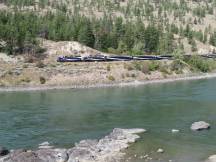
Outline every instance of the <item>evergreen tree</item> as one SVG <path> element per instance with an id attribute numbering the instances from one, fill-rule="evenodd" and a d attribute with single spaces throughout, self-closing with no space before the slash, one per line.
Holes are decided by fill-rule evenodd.
<path id="1" fill-rule="evenodd" d="M 146 28 L 145 35 L 145 50 L 148 52 L 156 52 L 158 50 L 159 38 L 159 33 L 156 27 L 152 25 L 150 25 Z"/>
<path id="2" fill-rule="evenodd" d="M 78 39 L 79 42 L 90 47 L 94 47 L 95 39 L 95 37 L 92 30 L 90 22 L 88 22 L 82 26 L 79 32 Z"/>

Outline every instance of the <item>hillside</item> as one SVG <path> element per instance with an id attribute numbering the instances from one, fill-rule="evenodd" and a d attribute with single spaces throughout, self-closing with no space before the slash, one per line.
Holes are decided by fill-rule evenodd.
<path id="1" fill-rule="evenodd" d="M 0 36 L 2 40 L 1 46 L 1 50 L 10 54 L 25 53 L 39 53 L 44 50 L 38 49 L 39 45 L 37 39 L 39 37 L 56 41 L 76 41 L 93 48 L 106 52 L 120 54 L 124 53 L 131 54 L 144 54 L 148 53 L 161 54 L 173 53 L 177 48 L 185 53 L 192 53 L 205 54 L 210 52 L 214 52 L 216 44 L 216 34 L 215 30 L 216 26 L 216 0 L 207 0 L 203 1 L 199 0 L 163 0 L 161 1 L 153 0 L 64 0 L 59 1 L 53 0 L 1 0 L 1 6 L 0 21 L 1 29 Z"/>
<path id="2" fill-rule="evenodd" d="M 206 1 L 166 0 L 159 1 L 155 0 L 66 0 L 59 1 L 55 0 L 1 0 L 0 3 L 0 53 L 0 86 L 59 86 L 64 85 L 83 86 L 105 84 L 114 84 L 141 81 L 156 80 L 188 76 L 195 73 L 204 72 L 214 72 L 216 67 L 215 60 L 203 60 L 195 55 L 214 53 L 216 48 L 216 0 L 210 0 Z M 56 62 L 57 57 L 61 55 L 80 55 L 110 54 L 125 55 L 161 54 L 173 54 L 176 59 L 172 61 L 121 62 L 103 63 L 60 63 Z M 195 56 L 189 59 L 185 59 L 181 56 L 189 53 Z"/>

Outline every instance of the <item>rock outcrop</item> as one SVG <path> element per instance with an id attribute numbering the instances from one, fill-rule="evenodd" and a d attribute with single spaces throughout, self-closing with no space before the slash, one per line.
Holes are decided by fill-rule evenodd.
<path id="1" fill-rule="evenodd" d="M 203 121 L 198 121 L 200 122 L 194 122 L 191 126 L 191 130 L 196 131 L 204 130 L 205 129 L 209 129 L 210 128 L 210 124 Z"/>
<path id="2" fill-rule="evenodd" d="M 110 134 L 99 140 L 85 140 L 81 141 L 75 145 L 75 147 L 68 149 L 59 149 L 50 147 L 48 142 L 46 142 L 39 145 L 39 149 L 34 151 L 30 150 L 23 150 L 23 149 L 12 151 L 6 155 L 0 156 L 0 162 L 116 162 L 123 158 L 123 154 L 121 151 L 127 148 L 129 144 L 135 142 L 139 137 L 136 133 L 141 133 L 146 131 L 143 129 L 123 129 L 115 128 Z"/>
<path id="3" fill-rule="evenodd" d="M 209 157 L 206 161 L 207 162 L 216 162 L 216 155 L 213 155 Z"/>

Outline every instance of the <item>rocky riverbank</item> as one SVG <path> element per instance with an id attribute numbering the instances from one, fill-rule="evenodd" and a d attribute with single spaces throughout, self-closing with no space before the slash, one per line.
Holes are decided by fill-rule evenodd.
<path id="1" fill-rule="evenodd" d="M 60 56 L 69 54 L 73 56 L 78 55 L 83 56 L 96 55 L 98 54 L 109 55 L 84 46 L 76 42 L 51 42 L 44 39 L 42 45 L 45 50 L 43 58 L 34 58 L 28 55 L 8 56 L 4 53 L 0 53 L 0 91 L 39 90 L 55 89 L 78 88 L 104 87 L 107 86 L 118 86 L 133 85 L 153 83 L 192 79 L 198 79 L 216 76 L 215 71 L 216 68 L 214 60 L 196 59 L 192 62 L 198 62 L 201 66 L 196 67 L 197 64 L 190 64 L 190 62 L 178 60 L 145 61 L 115 62 L 84 62 L 62 63 L 57 62 L 56 59 Z M 207 72 L 212 72 L 208 74 Z"/>
<path id="2" fill-rule="evenodd" d="M 7 151 L 5 149 L 1 149 L 2 154 L 0 154 L 0 162 L 117 162 L 122 160 L 124 155 L 122 151 L 128 147 L 130 143 L 134 143 L 139 137 L 137 134 L 145 132 L 145 129 L 123 129 L 115 128 L 110 134 L 99 140 L 83 140 L 78 143 L 73 147 L 68 149 L 62 148 L 54 148 L 47 143 L 44 143 L 40 145 L 38 150 L 25 150 L 23 149 Z"/>
<path id="3" fill-rule="evenodd" d="M 109 87 L 113 87 L 134 86 L 150 84 L 164 83 L 171 82 L 179 81 L 196 80 L 203 79 L 214 78 L 216 77 L 216 73 L 204 73 L 202 74 L 198 73 L 200 74 L 181 75 L 175 76 L 171 76 L 168 78 L 159 78 L 150 80 L 146 80 L 140 81 L 136 80 L 127 82 L 120 82 L 122 83 L 117 82 L 101 83 L 86 84 L 80 85 L 81 84 L 75 85 L 33 85 L 5 86 L 0 86 L 0 92 L 3 91 L 9 91 L 7 92 L 14 91 L 41 91 L 45 90 L 64 89 L 75 89 L 94 88 Z"/>

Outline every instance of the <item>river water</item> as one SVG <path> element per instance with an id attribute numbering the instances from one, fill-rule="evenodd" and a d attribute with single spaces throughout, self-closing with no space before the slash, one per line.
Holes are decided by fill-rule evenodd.
<path id="1" fill-rule="evenodd" d="M 155 162 L 172 160 L 178 162 L 199 162 L 204 161 L 210 154 L 216 154 L 216 79 L 204 79 L 193 81 L 182 81 L 170 83 L 153 84 L 141 86 L 136 86 L 117 88 L 105 88 L 83 89 L 38 91 L 28 92 L 0 92 L 0 145 L 11 149 L 20 148 L 35 148 L 41 142 L 48 141 L 56 146 L 65 147 L 69 147 L 80 140 L 90 138 L 100 138 L 109 133 L 114 127 L 127 128 L 144 128 L 149 131 L 141 135 L 141 139 L 127 150 L 128 156 L 133 157 L 135 153 L 137 158 L 132 158 L 132 162 L 141 162 L 145 160 L 139 158 L 139 156 L 147 154 L 151 156 Z M 210 130 L 199 132 L 192 132 L 190 129 L 191 122 L 202 120 L 209 122 L 212 126 Z M 155 153 L 159 147 L 165 150 L 164 154 Z M 179 129 L 181 133 L 172 134 L 170 129 Z"/>

